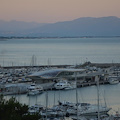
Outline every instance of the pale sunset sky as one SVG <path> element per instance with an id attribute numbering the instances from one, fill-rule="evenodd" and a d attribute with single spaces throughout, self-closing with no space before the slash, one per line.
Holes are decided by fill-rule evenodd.
<path id="1" fill-rule="evenodd" d="M 120 0 L 0 0 L 0 20 L 4 20 L 8 21 L 13 20 L 31 22 L 48 23 L 52 23 L 62 21 L 67 21 L 82 17 L 100 17 L 111 16 L 115 16 L 120 18 Z"/>

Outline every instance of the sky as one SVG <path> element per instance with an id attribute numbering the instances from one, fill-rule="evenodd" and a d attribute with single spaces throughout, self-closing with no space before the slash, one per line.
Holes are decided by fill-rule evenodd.
<path id="1" fill-rule="evenodd" d="M 120 18 L 120 0 L 0 0 L 0 20 L 10 21 L 13 20 L 30 22 L 49 23 L 53 23 L 61 21 L 67 21 L 82 17 L 100 17 L 111 16 L 115 16 Z"/>

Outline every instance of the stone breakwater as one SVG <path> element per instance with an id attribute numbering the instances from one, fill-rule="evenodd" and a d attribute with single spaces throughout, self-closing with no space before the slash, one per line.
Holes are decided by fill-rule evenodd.
<path id="1" fill-rule="evenodd" d="M 50 66 L 46 65 L 34 66 L 3 66 L 5 67 L 1 66 L 0 67 L 1 68 L 7 68 L 5 69 L 14 68 L 25 68 L 38 67 L 38 68 L 41 67 L 41 68 L 52 67 L 62 68 L 71 67 L 75 67 L 76 68 L 88 66 L 93 67 L 94 66 L 95 67 L 106 68 L 115 66 L 120 67 L 120 63 L 97 63 L 85 62 L 84 64 L 70 65 L 48 65 Z"/>

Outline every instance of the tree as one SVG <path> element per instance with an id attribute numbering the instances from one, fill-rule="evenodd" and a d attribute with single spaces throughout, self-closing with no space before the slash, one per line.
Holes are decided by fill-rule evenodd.
<path id="1" fill-rule="evenodd" d="M 39 114 L 31 115 L 28 113 L 28 106 L 24 104 L 19 103 L 14 97 L 10 98 L 9 100 L 5 100 L 1 94 L 0 99 L 0 120 L 26 120 L 30 119 L 28 120 L 34 120 L 32 119 L 37 120 L 39 119 Z"/>

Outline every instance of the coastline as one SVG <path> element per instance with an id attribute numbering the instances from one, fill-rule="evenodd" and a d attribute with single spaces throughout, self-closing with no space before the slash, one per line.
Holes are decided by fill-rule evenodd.
<path id="1" fill-rule="evenodd" d="M 29 36 L 28 37 L 24 36 L 20 37 L 21 36 L 0 36 L 0 41 L 2 41 L 8 39 L 51 39 L 62 38 L 60 39 L 65 38 L 120 38 L 120 36 L 72 36 L 74 37 L 70 36 L 63 36 L 65 37 L 57 36 L 48 37 L 50 36 L 43 37 L 39 37 Z"/>

